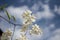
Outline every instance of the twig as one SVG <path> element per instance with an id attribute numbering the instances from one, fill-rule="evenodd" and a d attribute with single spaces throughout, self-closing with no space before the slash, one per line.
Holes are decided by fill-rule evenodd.
<path id="1" fill-rule="evenodd" d="M 11 37 L 11 40 L 13 40 L 14 33 L 15 31 L 16 25 L 14 25 L 13 33 Z"/>
<path id="2" fill-rule="evenodd" d="M 16 24 L 8 20 L 0 15 L 0 17 L 9 23 L 14 25 L 13 33 L 11 37 L 11 40 L 13 40 L 13 38 L 16 26 L 23 26 L 20 24 Z"/>
<path id="3" fill-rule="evenodd" d="M 9 23 L 17 26 L 23 26 L 20 24 L 16 24 L 8 20 L 0 15 L 0 17 Z"/>

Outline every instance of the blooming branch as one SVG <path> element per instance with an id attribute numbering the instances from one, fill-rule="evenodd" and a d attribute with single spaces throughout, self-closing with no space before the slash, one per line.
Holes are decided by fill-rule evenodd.
<path id="1" fill-rule="evenodd" d="M 20 38 L 15 40 L 28 40 L 28 38 L 26 38 L 26 31 L 27 31 L 29 26 L 32 25 L 32 29 L 29 32 L 31 35 L 35 34 L 35 35 L 40 35 L 42 33 L 42 30 L 39 28 L 39 25 L 35 24 L 33 25 L 33 22 L 35 22 L 37 20 L 35 19 L 36 17 L 34 15 L 32 15 L 32 12 L 30 10 L 27 10 L 22 14 L 22 17 L 24 20 L 22 25 L 21 24 L 16 24 L 8 20 L 1 16 L 0 17 L 2 18 L 8 22 L 14 25 L 14 30 L 12 35 L 10 35 L 11 33 L 10 31 L 7 31 L 6 33 L 3 33 L 1 40 L 3 40 L 4 37 L 5 37 L 6 34 L 8 35 L 7 37 L 6 40 L 8 40 L 8 36 L 12 36 L 11 40 L 13 39 L 14 34 L 16 26 L 22 26 L 22 28 L 20 29 L 20 32 L 24 32 L 25 33 L 20 35 Z M 9 34 L 9 35 L 8 35 Z"/>

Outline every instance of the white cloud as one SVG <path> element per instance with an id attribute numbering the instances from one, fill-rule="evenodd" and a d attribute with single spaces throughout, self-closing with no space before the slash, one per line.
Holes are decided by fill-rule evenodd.
<path id="1" fill-rule="evenodd" d="M 60 6 L 59 8 L 56 4 L 54 7 L 54 12 L 57 12 L 60 16 Z"/>
<path id="2" fill-rule="evenodd" d="M 54 12 L 57 12 L 58 9 L 56 5 L 54 7 Z"/>
<path id="3" fill-rule="evenodd" d="M 55 28 L 55 24 L 50 24 L 49 27 L 50 28 L 52 29 Z"/>
<path id="4" fill-rule="evenodd" d="M 16 7 L 11 6 L 7 8 L 8 12 L 11 13 L 11 14 L 16 16 L 16 17 L 20 18 L 23 12 L 27 9 L 29 8 L 27 6 L 17 7 Z"/>
<path id="5" fill-rule="evenodd" d="M 39 2 L 34 4 L 31 8 L 32 11 L 37 12 L 34 14 L 37 18 L 38 19 L 43 19 L 41 18 L 50 19 L 54 18 L 55 14 L 54 16 L 53 12 L 50 11 L 49 6 L 48 4 L 41 4 L 43 3 L 39 1 Z M 41 9 L 40 8 L 41 7 L 45 10 L 43 11 L 37 11 Z M 50 0 L 48 0 L 48 1 L 49 1 Z"/>
<path id="6" fill-rule="evenodd" d="M 38 12 L 35 14 L 34 14 L 37 18 L 38 19 L 45 18 L 46 19 L 50 19 L 54 17 L 55 16 L 50 10 L 48 5 L 44 5 L 44 11 L 40 12 Z"/>
<path id="7" fill-rule="evenodd" d="M 55 24 L 49 24 L 51 25 L 45 26 L 45 28 L 41 30 L 43 30 L 43 34 L 41 38 L 41 40 L 44 40 L 48 38 L 53 34 L 51 33 L 53 32 L 49 31 L 55 28 Z"/>
<path id="8" fill-rule="evenodd" d="M 39 5 L 37 4 L 35 4 L 30 8 L 35 11 L 39 10 Z"/>
<path id="9" fill-rule="evenodd" d="M 48 40 L 60 40 L 60 29 L 58 29 L 54 31 L 53 34 L 55 36 L 51 36 Z"/>
<path id="10" fill-rule="evenodd" d="M 18 21 L 20 20 L 22 22 L 22 15 L 25 10 L 30 9 L 27 6 L 21 6 L 21 7 L 13 7 L 13 6 L 10 6 L 10 7 L 6 8 L 11 15 L 14 15 L 17 19 L 16 19 Z M 20 19 L 18 20 L 18 19 Z"/>
<path id="11" fill-rule="evenodd" d="M 41 6 L 43 9 L 43 5 L 42 2 L 38 1 L 40 2 L 34 4 L 31 8 L 31 10 L 36 11 L 38 11 Z"/>
<path id="12" fill-rule="evenodd" d="M 45 27 L 43 30 L 43 37 L 42 35 L 41 40 L 43 40 L 50 36 L 51 35 L 50 30 L 50 28 L 49 27 Z"/>
<path id="13" fill-rule="evenodd" d="M 60 6 L 57 11 L 57 12 L 60 16 Z"/>

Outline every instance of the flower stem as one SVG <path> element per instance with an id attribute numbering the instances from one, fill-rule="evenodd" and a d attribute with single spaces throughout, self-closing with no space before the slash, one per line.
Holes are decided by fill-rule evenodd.
<path id="1" fill-rule="evenodd" d="M 15 31 L 16 25 L 14 25 L 13 33 L 11 37 L 11 40 L 13 40 L 14 33 Z"/>

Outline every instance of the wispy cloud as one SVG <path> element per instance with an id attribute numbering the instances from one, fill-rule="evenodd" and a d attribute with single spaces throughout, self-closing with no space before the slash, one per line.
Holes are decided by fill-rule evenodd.
<path id="1" fill-rule="evenodd" d="M 22 20 L 22 15 L 25 10 L 29 9 L 28 6 L 27 6 L 15 7 L 11 6 L 5 9 L 7 9 L 7 10 L 10 14 L 15 16 L 17 21 L 20 22 L 22 22 L 23 18 Z"/>
<path id="2" fill-rule="evenodd" d="M 51 12 L 48 5 L 43 5 L 44 7 L 44 11 L 40 12 L 39 11 L 35 14 L 34 14 L 37 18 L 38 19 L 43 19 L 41 18 L 50 19 L 54 18 L 55 15 Z"/>
<path id="3" fill-rule="evenodd" d="M 60 16 L 60 6 L 59 8 L 56 4 L 54 7 L 54 12 L 57 12 Z"/>
<path id="4" fill-rule="evenodd" d="M 60 29 L 58 29 L 54 31 L 52 36 L 48 39 L 46 40 L 60 40 Z"/>

